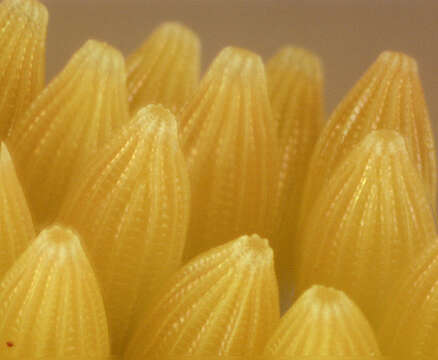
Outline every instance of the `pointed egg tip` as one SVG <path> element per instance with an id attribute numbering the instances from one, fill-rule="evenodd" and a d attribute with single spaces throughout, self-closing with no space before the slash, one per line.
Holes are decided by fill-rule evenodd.
<path id="1" fill-rule="evenodd" d="M 150 104 L 138 110 L 136 117 L 152 117 L 161 119 L 165 121 L 171 121 L 175 119 L 175 117 L 171 111 L 162 105 L 160 104 Z"/>
<path id="2" fill-rule="evenodd" d="M 167 21 L 169 22 L 164 22 L 159 25 L 156 29 L 156 34 L 166 37 L 170 35 L 177 35 L 181 37 L 185 37 L 190 38 L 195 42 L 200 43 L 198 35 L 190 28 L 184 24 L 180 22 L 176 21 Z"/>
<path id="3" fill-rule="evenodd" d="M 0 10 L 3 5 L 7 10 L 7 11 L 16 16 L 25 18 L 29 20 L 32 24 L 34 26 L 38 28 L 45 28 L 47 24 L 49 16 L 47 8 L 43 4 L 36 0 L 4 0 L 0 5 Z"/>
<path id="4" fill-rule="evenodd" d="M 78 235 L 71 229 L 57 224 L 49 227 L 45 229 L 41 232 L 39 236 L 45 240 L 47 244 L 58 245 L 66 245 L 79 242 Z"/>
<path id="5" fill-rule="evenodd" d="M 278 50 L 273 56 L 267 64 L 268 68 L 271 65 L 280 66 L 294 69 L 296 71 L 300 71 L 308 77 L 316 80 L 322 78 L 322 70 L 323 66 L 320 57 L 308 50 L 303 48 L 295 47 L 291 45 L 286 45 Z"/>
<path id="6" fill-rule="evenodd" d="M 227 46 L 229 47 L 224 48 L 222 52 L 224 54 L 231 56 L 243 58 L 254 59 L 258 59 L 261 57 L 260 56 L 253 52 L 247 49 L 239 47 L 231 46 Z"/>
<path id="7" fill-rule="evenodd" d="M 406 151 L 406 144 L 404 139 L 402 135 L 398 132 L 394 130 L 376 130 L 371 132 L 364 138 L 363 143 L 368 146 L 374 148 L 375 153 L 379 155 L 388 154 L 395 154 Z"/>
<path id="8" fill-rule="evenodd" d="M 345 294 L 341 291 L 331 287 L 327 287 L 322 285 L 314 285 L 304 292 L 303 296 L 310 297 L 314 300 L 316 300 L 322 303 L 334 303 L 345 297 Z"/>
<path id="9" fill-rule="evenodd" d="M 385 66 L 389 66 L 400 67 L 400 71 L 404 73 L 404 74 L 408 74 L 412 72 L 418 73 L 418 64 L 414 58 L 402 52 L 388 50 L 381 53 L 378 57 L 376 63 Z"/>
<path id="10" fill-rule="evenodd" d="M 77 56 L 87 63 L 93 66 L 98 66 L 100 70 L 104 72 L 119 69 L 124 71 L 125 65 L 124 58 L 120 51 L 115 48 L 107 43 L 92 39 L 88 39 L 85 43 L 77 52 Z"/>
<path id="11" fill-rule="evenodd" d="M 263 238 L 256 234 L 251 235 L 245 235 L 235 240 L 234 244 L 234 248 L 238 256 L 250 262 L 255 264 L 266 263 L 271 263 L 273 260 L 273 251 L 269 244 L 268 240 Z"/>
<path id="12" fill-rule="evenodd" d="M 233 75 L 234 76 L 238 76 L 247 69 L 247 71 L 263 71 L 264 69 L 263 63 L 261 57 L 257 54 L 246 49 L 235 47 L 226 47 L 219 53 L 214 61 L 213 66 L 218 68 L 225 72 Z"/>
<path id="13" fill-rule="evenodd" d="M 177 134 L 177 122 L 174 114 L 169 110 L 165 107 L 160 104 L 150 104 L 137 111 L 136 115 L 134 117 L 137 126 L 142 127 L 151 125 L 152 121 L 161 130 L 167 130 L 173 133 Z"/>

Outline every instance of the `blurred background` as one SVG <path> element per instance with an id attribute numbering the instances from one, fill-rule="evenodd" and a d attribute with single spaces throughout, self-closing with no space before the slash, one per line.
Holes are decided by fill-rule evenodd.
<path id="1" fill-rule="evenodd" d="M 320 55 L 325 65 L 326 83 L 326 115 L 330 113 L 345 93 L 384 49 L 402 51 L 417 59 L 428 105 L 437 135 L 438 125 L 438 79 L 437 73 L 438 53 L 438 0 L 240 0 L 42 0 L 50 12 L 47 59 L 48 79 L 52 78 L 64 65 L 73 52 L 79 48 L 87 38 L 93 38 L 106 41 L 128 54 L 136 48 L 161 21 L 174 20 L 182 22 L 197 32 L 201 38 L 203 49 L 203 69 L 205 69 L 220 49 L 228 45 L 244 47 L 259 53 L 266 59 L 283 45 L 290 44 L 307 48 Z"/>

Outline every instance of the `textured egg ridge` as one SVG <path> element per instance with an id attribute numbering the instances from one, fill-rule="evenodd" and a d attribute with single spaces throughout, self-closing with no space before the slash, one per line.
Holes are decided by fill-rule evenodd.
<path id="1" fill-rule="evenodd" d="M 299 215 L 300 203 L 306 177 L 307 169 L 314 145 L 318 137 L 322 125 L 323 115 L 323 73 L 321 61 L 317 56 L 303 49 L 287 46 L 278 51 L 268 62 L 266 66 L 269 95 L 274 117 L 279 126 L 278 130 L 280 147 L 280 166 L 274 200 L 275 216 L 273 233 L 270 237 L 277 257 L 276 264 L 282 290 L 286 292 L 281 298 L 285 298 L 291 291 L 291 277 L 296 270 L 289 257 L 291 253 L 295 251 L 295 245 L 297 234 L 297 222 Z"/>
<path id="2" fill-rule="evenodd" d="M 31 242 L 35 236 L 35 232 L 30 212 L 20 184 L 17 178 L 15 168 L 11 157 L 5 144 L 1 142 L 0 157 L 0 280 Z"/>
<path id="3" fill-rule="evenodd" d="M 1 50 L 0 57 L 0 66 L 1 70 L 0 77 L 0 140 L 4 140 L 10 130 L 15 124 L 18 118 L 21 117 L 44 86 L 45 76 L 45 46 L 48 18 L 48 12 L 44 5 L 34 0 L 3 0 L 0 5 L 0 46 Z"/>
<path id="4" fill-rule="evenodd" d="M 414 260 L 410 268 L 394 285 L 393 290 L 388 298 L 378 334 L 381 345 L 386 355 L 403 360 L 428 360 L 438 357 L 438 334 L 436 330 L 438 326 L 438 242 L 436 239 L 433 244 L 426 249 L 421 256 Z"/>

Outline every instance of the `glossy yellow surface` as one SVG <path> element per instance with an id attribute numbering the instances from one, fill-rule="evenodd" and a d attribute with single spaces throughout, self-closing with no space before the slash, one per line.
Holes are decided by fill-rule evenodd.
<path id="1" fill-rule="evenodd" d="M 404 360 L 429 360 L 438 358 L 438 243 L 436 239 L 433 244 L 420 256 L 413 263 L 409 270 L 394 286 L 394 291 L 386 302 L 385 313 L 378 335 L 385 353 L 395 359 Z"/>
<path id="2" fill-rule="evenodd" d="M 58 76 L 42 91 L 22 118 L 18 120 L 7 140 L 7 144 L 16 164 L 18 174 L 27 195 L 36 223 L 40 227 L 54 219 L 70 185 L 75 182 L 76 177 L 91 155 L 107 141 L 121 125 L 128 121 L 128 109 L 125 80 L 124 59 L 118 51 L 106 44 L 91 40 L 82 46 Z"/>
<path id="3" fill-rule="evenodd" d="M 193 94 L 198 84 L 200 71 L 200 42 L 198 36 L 188 28 L 178 23 L 164 23 L 159 26 L 137 50 L 127 58 L 127 68 L 128 76 L 127 81 L 131 114 L 136 113 L 140 108 L 150 104 L 161 104 L 176 113 Z"/>
<path id="4" fill-rule="evenodd" d="M 274 250 L 277 254 L 276 263 L 281 287 L 284 292 L 291 292 L 291 277 L 294 272 L 294 265 L 289 256 L 296 250 L 297 226 L 297 220 L 299 215 L 301 196 L 304 186 L 308 166 L 314 145 L 317 139 L 322 125 L 323 115 L 323 73 L 321 61 L 317 56 L 303 49 L 288 46 L 281 49 L 269 60 L 266 67 L 269 95 L 275 120 L 279 125 L 278 129 L 280 148 L 280 167 L 275 199 L 276 205 L 275 227 L 271 238 Z"/>
<path id="5" fill-rule="evenodd" d="M 45 70 L 45 46 L 48 18 L 48 12 L 44 5 L 34 0 L 5 0 L 0 3 L 0 108 L 0 140 L 4 140 L 8 132 L 34 99 L 44 86 Z"/>
<path id="6" fill-rule="evenodd" d="M 173 356 L 232 356 L 240 356 L 245 359 L 251 359 L 256 355 L 260 355 L 268 338 L 279 322 L 278 291 L 273 262 L 273 253 L 266 240 L 256 235 L 242 237 L 200 255 L 183 267 L 164 287 L 151 309 L 141 320 L 141 325 L 137 330 L 128 348 L 125 360 L 148 359 L 169 359 Z"/>
<path id="7" fill-rule="evenodd" d="M 306 359 L 313 356 L 330 356 L 349 359 L 371 358 L 381 354 L 371 326 L 361 311 L 342 291 L 315 285 L 306 291 L 294 304 L 282 318 L 279 325 L 267 344 L 265 350 L 265 355 L 275 355 L 279 358 L 290 359 L 297 357 L 302 357 Z"/>
<path id="8" fill-rule="evenodd" d="M 18 359 L 40 359 L 53 356 L 58 359 L 74 356 L 84 359 L 88 357 L 102 359 L 109 355 L 109 338 L 104 308 L 97 281 L 81 245 L 79 237 L 70 230 L 59 226 L 53 226 L 41 232 L 24 254 L 19 258 L 0 284 L 0 358 L 4 359 L 8 356 Z"/>
<path id="9" fill-rule="evenodd" d="M 267 234 L 272 222 L 274 183 L 278 169 L 278 150 L 277 127 L 273 120 L 268 94 L 264 66 L 259 56 L 246 50 L 229 47 L 221 51 L 202 80 L 199 89 L 184 108 L 180 117 L 182 146 L 188 165 L 192 188 L 192 213 L 186 254 L 187 258 L 246 233 L 258 233 L 263 236 Z"/>
<path id="10" fill-rule="evenodd" d="M 370 133 L 346 158 L 335 171 L 321 193 L 309 215 L 308 220 L 303 228 L 298 288 L 300 293 L 313 284 L 320 284 L 332 286 L 343 291 L 357 303 L 372 323 L 376 324 L 380 315 L 382 304 L 388 297 L 388 290 L 410 264 L 435 238 L 435 224 L 426 190 L 421 178 L 410 159 L 403 137 L 393 130 L 379 130 Z"/>
<path id="11" fill-rule="evenodd" d="M 183 156 L 179 146 L 176 120 L 172 113 L 159 105 L 150 105 L 139 111 L 132 121 L 92 159 L 66 200 L 60 216 L 61 221 L 73 226 L 80 232 L 94 264 L 102 289 L 108 315 L 113 350 L 117 355 L 121 352 L 138 317 L 159 286 L 180 265 L 189 217 L 189 180 Z"/>
<path id="12" fill-rule="evenodd" d="M 6 145 L 2 142 L 0 152 L 0 281 L 5 273 L 12 265 L 35 237 L 35 233 L 31 215 L 29 210 L 20 184 L 17 178 L 15 168 Z"/>
<path id="13" fill-rule="evenodd" d="M 408 152 L 415 166 L 421 175 L 426 185 L 427 195 L 434 208 L 437 188 L 437 172 L 434 139 L 419 77 L 416 61 L 404 54 L 386 51 L 379 56 L 376 61 L 350 91 L 334 111 L 319 137 L 310 163 L 305 191 L 303 195 L 301 219 L 306 217 L 324 185 L 329 179 L 331 174 L 349 152 L 371 131 L 375 129 L 392 129 L 398 131 L 404 136 Z"/>

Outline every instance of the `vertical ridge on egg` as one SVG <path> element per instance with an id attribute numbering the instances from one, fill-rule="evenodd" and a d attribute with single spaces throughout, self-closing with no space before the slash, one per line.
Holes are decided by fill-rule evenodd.
<path id="1" fill-rule="evenodd" d="M 392 292 L 386 302 L 385 311 L 378 334 L 381 345 L 386 355 L 402 360 L 426 360 L 433 359 L 438 357 L 438 279 L 438 241 L 436 240 L 418 258 L 413 261 L 408 271 L 394 284 Z"/>
<path id="2" fill-rule="evenodd" d="M 275 120 L 278 124 L 278 129 L 280 149 L 280 167 L 275 196 L 272 201 L 278 204 L 274 207 L 276 212 L 273 233 L 271 238 L 276 257 L 277 270 L 280 281 L 280 287 L 287 292 L 291 292 L 291 278 L 294 271 L 294 264 L 288 260 L 290 255 L 295 250 L 294 245 L 297 235 L 297 221 L 299 214 L 300 204 L 310 158 L 321 128 L 323 119 L 323 71 L 321 61 L 316 55 L 306 50 L 290 46 L 282 47 L 266 64 L 269 95 Z"/>
<path id="3" fill-rule="evenodd" d="M 1 50 L 0 57 L 0 140 L 4 140 L 8 132 L 15 124 L 18 118 L 23 115 L 34 99 L 43 88 L 45 79 L 45 47 L 48 19 L 48 13 L 46 7 L 36 0 L 5 0 L 0 3 L 0 46 Z"/>
<path id="4" fill-rule="evenodd" d="M 31 215 L 22 189 L 17 177 L 13 162 L 5 144 L 1 142 L 0 155 L 0 281 L 6 272 L 14 263 L 35 237 L 35 232 Z"/>

